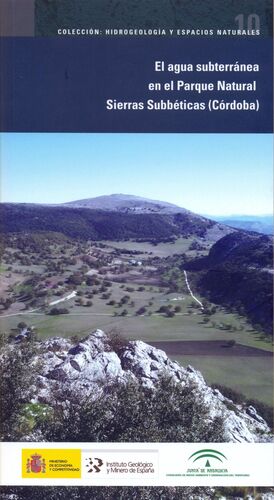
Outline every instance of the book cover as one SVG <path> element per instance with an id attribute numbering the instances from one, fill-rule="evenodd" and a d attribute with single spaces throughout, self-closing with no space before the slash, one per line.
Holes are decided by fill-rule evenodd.
<path id="1" fill-rule="evenodd" d="M 0 205 L 1 259 L 0 339 L 1 343 L 1 499 L 74 498 L 207 499 L 228 498 L 273 498 L 273 436 L 272 211 L 273 123 L 272 2 L 268 0 L 138 0 L 1 0 L 1 201 Z"/>

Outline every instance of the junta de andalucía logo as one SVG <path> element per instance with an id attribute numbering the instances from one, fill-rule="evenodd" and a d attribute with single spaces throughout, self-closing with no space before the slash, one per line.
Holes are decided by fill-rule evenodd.
<path id="1" fill-rule="evenodd" d="M 189 461 L 191 458 L 193 463 L 198 462 L 199 466 L 201 464 L 201 460 L 205 461 L 204 466 L 210 468 L 211 466 L 210 460 L 214 459 L 214 463 L 215 461 L 222 462 L 228 458 L 221 452 L 217 450 L 206 448 L 207 449 L 202 449 L 193 453 L 188 459 Z"/>

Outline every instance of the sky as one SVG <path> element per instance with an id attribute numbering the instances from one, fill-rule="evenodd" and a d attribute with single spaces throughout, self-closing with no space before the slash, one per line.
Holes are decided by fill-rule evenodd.
<path id="1" fill-rule="evenodd" d="M 0 135 L 1 147 L 1 202 L 58 203 L 117 193 L 131 194 L 173 203 L 197 213 L 211 215 L 225 215 L 238 214 L 259 215 L 272 213 L 273 136 L 269 134 L 71 134 L 38 134 L 6 133 Z"/>

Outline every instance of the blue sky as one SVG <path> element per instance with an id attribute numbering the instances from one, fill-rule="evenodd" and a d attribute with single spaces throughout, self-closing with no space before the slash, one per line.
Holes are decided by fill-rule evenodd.
<path id="1" fill-rule="evenodd" d="M 1 201 L 11 202 L 58 203 L 113 193 L 132 194 L 174 203 L 198 213 L 217 215 L 240 214 L 266 214 L 272 212 L 272 182 L 273 138 L 271 134 L 65 134 L 9 134 L 1 134 L 1 167 L 2 189 Z"/>

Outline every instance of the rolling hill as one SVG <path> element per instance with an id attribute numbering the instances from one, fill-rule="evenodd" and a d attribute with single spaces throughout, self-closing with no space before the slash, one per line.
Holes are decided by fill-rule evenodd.
<path id="1" fill-rule="evenodd" d="M 138 214 L 141 213 L 150 213 L 165 214 L 186 213 L 191 214 L 191 212 L 186 209 L 170 203 L 156 200 L 153 200 L 137 196 L 124 194 L 114 194 L 103 196 L 69 202 L 63 205 L 74 208 L 85 208 L 115 212 L 130 213 Z"/>
<path id="2" fill-rule="evenodd" d="M 1 233 L 50 231 L 59 232 L 73 238 L 97 240 L 117 240 L 136 239 L 148 241 L 165 241 L 183 237 L 196 236 L 213 242 L 230 233 L 233 229 L 179 207 L 163 202 L 159 202 L 126 195 L 113 195 L 109 196 L 67 203 L 63 205 L 52 205 L 5 203 L 0 204 Z"/>
<path id="3" fill-rule="evenodd" d="M 214 244 L 206 257 L 195 260 L 187 265 L 187 269 L 197 272 L 196 278 L 197 286 L 201 294 L 211 301 L 232 309 L 248 317 L 251 323 L 255 326 L 259 327 L 272 336 L 272 321 L 273 315 L 272 292 L 273 281 L 272 266 L 272 238 L 266 235 L 260 235 L 237 232 L 226 236 Z"/>

